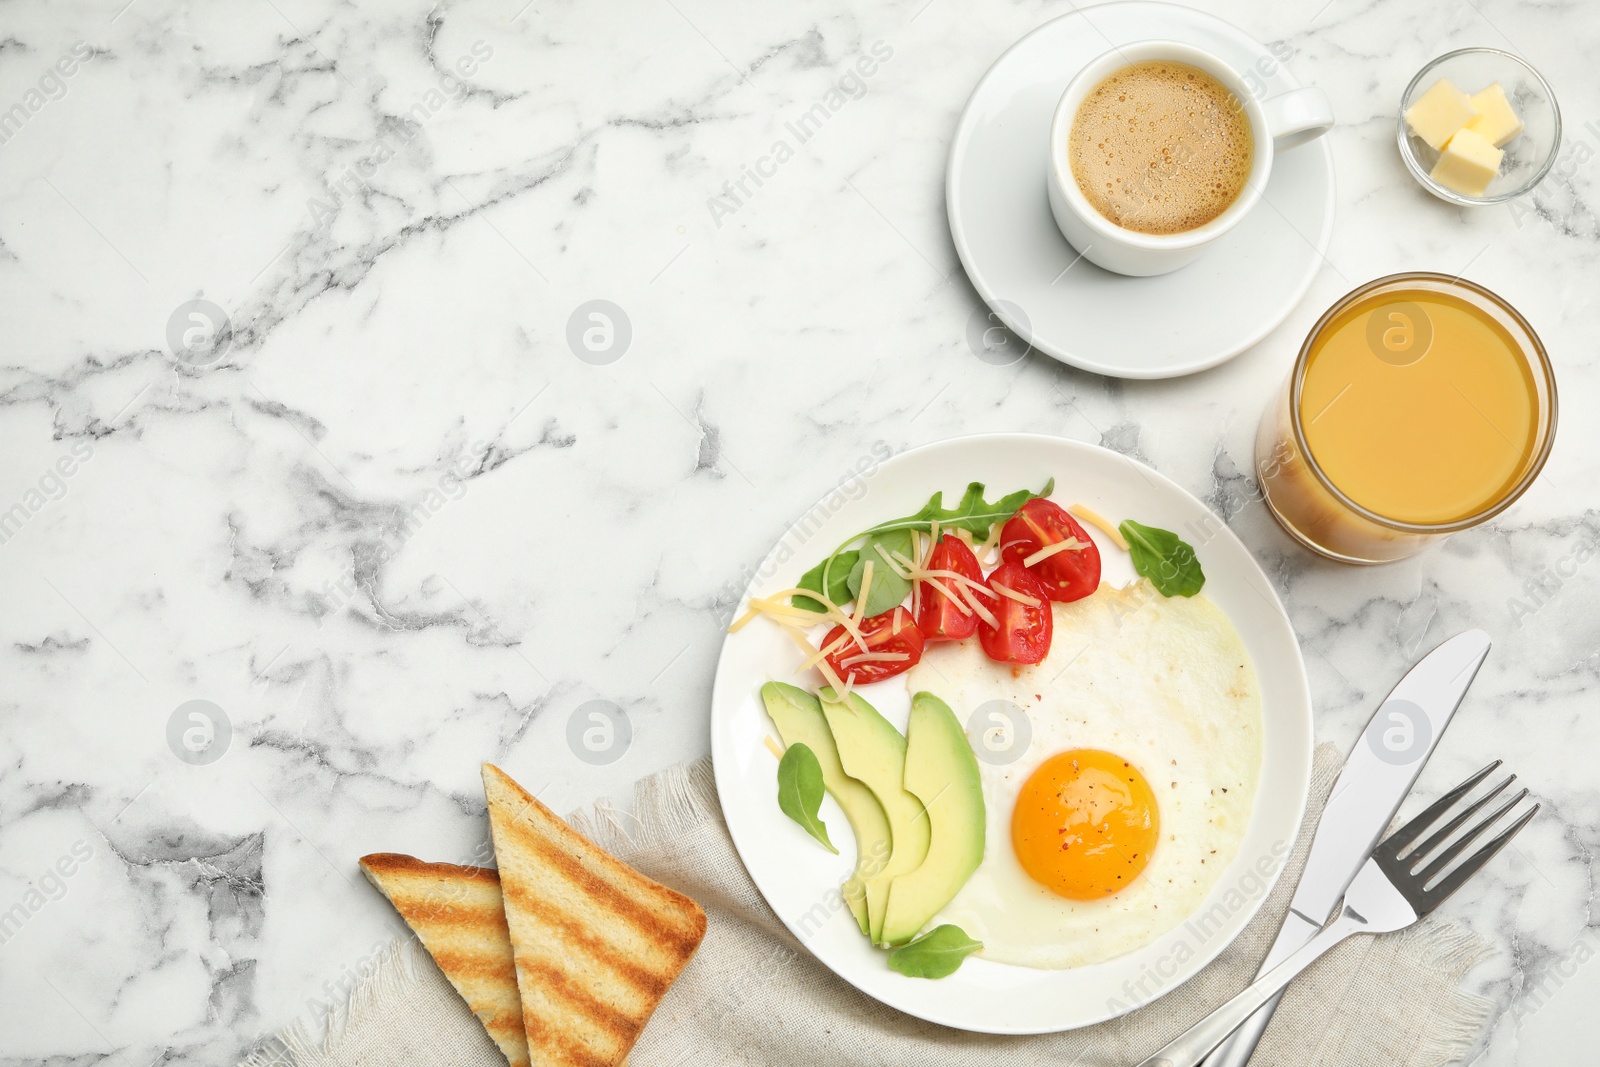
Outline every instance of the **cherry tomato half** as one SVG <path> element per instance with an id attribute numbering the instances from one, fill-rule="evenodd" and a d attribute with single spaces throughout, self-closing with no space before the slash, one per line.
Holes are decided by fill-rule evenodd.
<path id="1" fill-rule="evenodd" d="M 841 678 L 858 685 L 879 681 L 902 673 L 919 662 L 924 649 L 925 637 L 903 605 L 864 620 L 857 624 L 867 644 L 865 653 L 857 642 L 851 639 L 835 652 L 825 657 L 827 663 Z M 821 647 L 826 648 L 848 633 L 840 624 L 828 632 Z M 905 659 L 851 661 L 865 654 L 884 654 L 904 654 Z"/>
<path id="2" fill-rule="evenodd" d="M 969 609 L 965 612 L 926 580 L 921 583 L 916 621 L 927 642 L 962 640 L 976 633 L 979 620 L 977 615 Z M 983 578 L 978 561 L 966 543 L 958 537 L 945 534 L 931 552 L 926 569 L 951 571 L 982 584 Z M 947 578 L 937 579 L 943 587 L 958 596 L 962 596 L 958 582 Z M 974 593 L 987 608 L 993 603 L 992 598 Z"/>
<path id="3" fill-rule="evenodd" d="M 979 636 L 982 647 L 989 658 L 996 661 L 1020 664 L 1035 664 L 1041 662 L 1049 651 L 1053 630 L 1053 613 L 1043 585 L 1031 570 L 1018 563 L 1005 562 L 987 576 L 991 587 L 1003 586 L 1015 592 L 1035 598 L 1040 604 L 1032 606 L 1001 594 L 990 608 L 999 625 L 991 627 L 985 622 L 980 623 Z"/>
<path id="4" fill-rule="evenodd" d="M 1098 550 L 1089 536 L 1073 517 L 1056 503 L 1036 497 L 1024 504 L 1006 523 L 1001 534 L 1002 560 L 1021 565 L 1023 560 L 1045 547 L 1074 538 L 1088 547 L 1060 551 L 1038 562 L 1029 569 L 1038 579 L 1049 599 L 1060 602 L 1071 602 L 1093 593 L 1100 584 L 1101 562 Z"/>

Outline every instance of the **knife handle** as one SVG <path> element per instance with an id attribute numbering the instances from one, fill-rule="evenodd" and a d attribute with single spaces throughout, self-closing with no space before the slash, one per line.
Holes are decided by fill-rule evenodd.
<path id="1" fill-rule="evenodd" d="M 1204 1067 L 1245 1067 L 1253 1053 L 1284 994 L 1282 990 L 1267 1001 L 1204 1060 Z"/>
<path id="2" fill-rule="evenodd" d="M 1309 942 L 1240 993 L 1192 1026 L 1155 1054 L 1140 1063 L 1136 1067 L 1196 1067 L 1219 1044 L 1269 1000 L 1278 995 L 1295 977 L 1338 943 L 1356 934 L 1372 932 L 1374 926 L 1347 906 L 1338 917 Z"/>
<path id="3" fill-rule="evenodd" d="M 1244 1067 L 1251 1057 L 1283 995 L 1282 990 L 1272 996 L 1205 1060 L 1203 1067 Z M 1258 977 L 1266 974 L 1317 935 L 1320 927 L 1291 909 L 1286 917 L 1278 935 L 1257 972 Z"/>

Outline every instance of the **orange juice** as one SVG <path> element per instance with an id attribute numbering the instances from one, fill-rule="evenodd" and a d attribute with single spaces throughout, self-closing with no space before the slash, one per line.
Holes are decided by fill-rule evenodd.
<path id="1" fill-rule="evenodd" d="M 1311 343 L 1298 405 L 1308 451 L 1331 483 L 1357 504 L 1380 516 L 1412 524 L 1452 523 L 1470 517 L 1499 501 L 1521 479 L 1537 445 L 1540 406 L 1530 366 L 1510 333 L 1493 318 L 1454 294 L 1399 290 L 1358 299 L 1320 331 Z"/>
<path id="2" fill-rule="evenodd" d="M 1324 554 L 1354 562 L 1377 562 L 1410 554 L 1438 535 L 1480 523 L 1507 505 L 1532 482 L 1548 453 L 1555 420 L 1555 385 L 1541 344 L 1521 316 L 1485 289 L 1444 275 L 1412 274 L 1380 279 L 1349 294 L 1325 314 L 1307 340 L 1275 411 L 1269 411 L 1258 438 L 1258 472 L 1265 501 L 1291 534 Z"/>

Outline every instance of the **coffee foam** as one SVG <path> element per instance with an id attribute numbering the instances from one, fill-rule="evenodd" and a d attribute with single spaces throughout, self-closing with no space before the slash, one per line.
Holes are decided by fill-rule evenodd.
<path id="1" fill-rule="evenodd" d="M 1148 61 L 1127 66 L 1104 79 L 1080 103 L 1068 136 L 1069 162 L 1078 188 L 1098 213 L 1122 228 L 1150 234 L 1177 234 L 1196 228 L 1216 218 L 1240 196 L 1251 171 L 1255 146 L 1248 116 L 1236 96 L 1206 71 L 1174 61 Z"/>

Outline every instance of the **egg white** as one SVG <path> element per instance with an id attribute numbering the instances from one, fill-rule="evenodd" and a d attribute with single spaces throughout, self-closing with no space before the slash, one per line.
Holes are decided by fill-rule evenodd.
<path id="1" fill-rule="evenodd" d="M 1105 960 L 1147 945 L 1194 913 L 1241 847 L 1256 792 L 1262 755 L 1261 706 L 1255 670 L 1230 619 L 1204 596 L 1165 598 L 1142 580 L 1120 590 L 1104 584 L 1094 595 L 1069 604 L 1054 604 L 1054 634 L 1050 653 L 1041 664 L 1017 669 L 989 660 L 976 640 L 929 645 L 921 662 L 906 677 L 910 691 L 929 690 L 944 699 L 968 727 L 968 738 L 978 753 L 987 813 L 984 860 L 963 888 L 930 924 L 953 923 L 984 944 L 985 959 L 1039 968 L 1069 968 Z M 1035 882 L 1016 859 L 1011 840 L 1011 816 L 1020 787 L 1046 758 L 1074 747 L 1103 749 L 1128 759 L 1147 778 L 1156 796 L 1160 820 L 1159 840 L 1147 866 L 1128 888 L 1102 900 L 1080 901 L 1059 896 Z M 1008 758 L 1005 718 L 973 715 L 991 701 L 1007 701 L 1026 714 L 1032 737 L 1012 762 L 988 762 L 997 748 Z"/>

